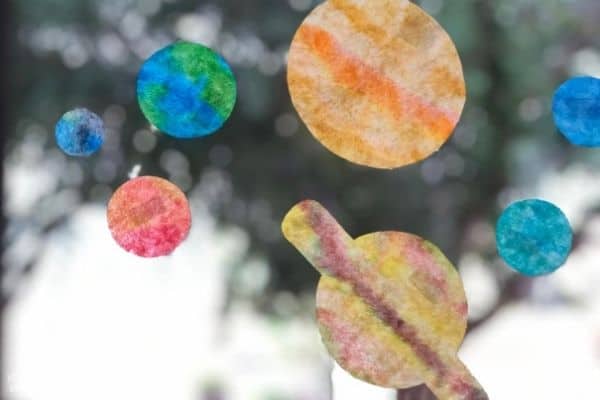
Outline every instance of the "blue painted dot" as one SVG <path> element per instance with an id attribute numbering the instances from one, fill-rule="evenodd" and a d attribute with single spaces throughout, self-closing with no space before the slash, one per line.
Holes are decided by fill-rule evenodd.
<path id="1" fill-rule="evenodd" d="M 555 122 L 560 132 L 574 145 L 589 147 L 600 147 L 600 79 L 589 77 L 577 77 L 567 81 L 558 88 L 555 94 L 553 102 L 553 113 Z"/>
<path id="2" fill-rule="evenodd" d="M 552 273 L 564 264 L 571 250 L 573 236 L 569 222 L 563 212 L 553 204 L 542 200 L 532 199 L 517 202 L 509 206 L 499 218 L 496 229 L 497 248 L 500 255 L 508 265 L 524 275 L 531 276 L 538 276 Z"/>
<path id="3" fill-rule="evenodd" d="M 67 154 L 73 156 L 90 156 L 99 150 L 102 146 L 104 138 L 104 127 L 103 122 L 100 117 L 87 109 L 80 108 L 65 113 L 56 125 L 55 135 L 58 146 Z"/>

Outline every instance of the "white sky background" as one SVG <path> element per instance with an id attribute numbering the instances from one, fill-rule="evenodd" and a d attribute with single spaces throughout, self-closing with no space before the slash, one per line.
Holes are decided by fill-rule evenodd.
<path id="1" fill-rule="evenodd" d="M 270 394 L 303 394 L 304 398 L 325 399 L 328 392 L 326 378 L 328 365 L 319 345 L 318 335 L 309 322 L 301 320 L 277 324 L 239 306 L 224 320 L 221 316 L 228 265 L 245 252 L 246 238 L 242 232 L 233 230 L 217 233 L 210 217 L 196 210 L 193 229 L 189 238 L 171 257 L 151 260 L 142 259 L 122 251 L 112 240 L 106 226 L 104 210 L 99 206 L 88 206 L 76 213 L 69 224 L 52 235 L 37 270 L 10 309 L 7 318 L 7 380 L 14 399 L 90 399 L 164 399 L 179 400 L 196 399 L 202 386 L 212 382 L 225 384 L 227 398 L 238 399 L 265 398 Z"/>

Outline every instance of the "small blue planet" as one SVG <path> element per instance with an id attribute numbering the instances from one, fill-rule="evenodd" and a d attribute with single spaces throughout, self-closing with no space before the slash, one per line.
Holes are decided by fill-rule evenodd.
<path id="1" fill-rule="evenodd" d="M 572 144 L 587 147 L 600 147 L 600 80 L 592 77 L 577 77 L 567 81 L 558 88 L 555 94 L 553 102 L 553 113 L 555 122 L 559 130 Z"/>
<path id="2" fill-rule="evenodd" d="M 552 273 L 565 263 L 571 250 L 573 236 L 570 224 L 563 212 L 553 204 L 546 201 L 535 199 L 518 201 L 509 206 L 502 214 L 497 223 L 496 234 L 498 252 L 507 264 L 522 274 L 529 276 L 539 276 Z"/>
<path id="3" fill-rule="evenodd" d="M 89 156 L 97 152 L 102 146 L 104 139 L 104 125 L 102 119 L 94 113 L 84 108 L 78 108 L 64 114 L 57 124 L 55 132 L 56 140 L 59 147 L 67 154 L 73 156 Z"/>

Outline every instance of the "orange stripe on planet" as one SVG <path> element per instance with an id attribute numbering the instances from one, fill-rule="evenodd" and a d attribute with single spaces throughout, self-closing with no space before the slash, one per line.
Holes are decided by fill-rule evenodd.
<path id="1" fill-rule="evenodd" d="M 345 86 L 353 88 L 362 92 L 373 101 L 382 105 L 392 112 L 397 119 L 403 119 L 412 117 L 417 119 L 425 125 L 438 139 L 445 140 L 455 127 L 458 117 L 445 112 L 437 108 L 415 95 L 407 91 L 394 82 L 343 49 L 333 36 L 326 31 L 318 27 L 305 24 L 298 29 L 297 40 L 303 42 L 321 58 L 328 66 L 336 81 Z"/>
<path id="2" fill-rule="evenodd" d="M 365 0 L 328 0 L 315 8 L 298 29 L 288 54 L 288 83 L 293 104 L 309 130 L 322 144 L 337 155 L 357 164 L 386 169 L 402 167 L 424 159 L 434 153 L 448 140 L 459 120 L 466 97 L 462 66 L 454 44 L 442 27 L 421 9 L 408 1 L 384 0 L 373 2 Z"/>

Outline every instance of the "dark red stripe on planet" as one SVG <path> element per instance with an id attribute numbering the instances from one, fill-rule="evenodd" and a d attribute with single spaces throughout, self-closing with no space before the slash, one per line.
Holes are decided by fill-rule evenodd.
<path id="1" fill-rule="evenodd" d="M 328 272 L 334 277 L 346 282 L 352 286 L 356 294 L 371 307 L 378 318 L 393 329 L 396 334 L 412 348 L 415 353 L 428 367 L 432 368 L 441 379 L 449 378 L 453 381 L 451 385 L 452 390 L 462 395 L 466 395 L 465 400 L 484 400 L 489 397 L 479 388 L 474 386 L 460 377 L 452 376 L 447 367 L 433 349 L 419 339 L 416 329 L 401 318 L 392 307 L 386 304 L 384 299 L 372 290 L 366 283 L 362 282 L 359 270 L 345 254 L 345 246 L 337 238 L 340 234 L 344 234 L 336 223 L 331 223 L 331 217 L 322 210 L 312 207 L 310 202 L 304 202 L 300 206 L 307 216 L 311 226 L 319 238 L 320 242 L 322 255 L 318 267 Z"/>

